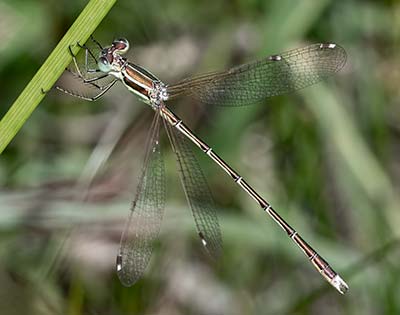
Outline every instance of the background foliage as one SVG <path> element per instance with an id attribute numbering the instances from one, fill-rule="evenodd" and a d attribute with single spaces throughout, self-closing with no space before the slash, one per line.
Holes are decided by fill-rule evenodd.
<path id="1" fill-rule="evenodd" d="M 295 94 L 270 99 L 255 105 L 238 108 L 214 108 L 185 98 L 170 105 L 193 129 L 267 198 L 275 207 L 340 273 L 351 286 L 348 295 L 340 296 L 313 269 L 302 255 L 275 224 L 209 160 L 196 151 L 220 209 L 219 217 L 224 239 L 224 255 L 218 263 L 210 262 L 202 249 L 178 179 L 174 157 L 165 138 L 163 146 L 168 178 L 168 200 L 160 240 L 144 278 L 132 288 L 122 288 L 113 270 L 119 239 L 140 172 L 146 134 L 152 111 L 119 86 L 101 101 L 90 104 L 56 92 L 50 92 L 0 158 L 0 308 L 2 314 L 345 314 L 398 314 L 400 310 L 399 293 L 399 208 L 398 191 L 400 177 L 399 152 L 399 24 L 400 6 L 398 1 L 324 1 L 257 0 L 214 1 L 118 1 L 93 35 L 102 43 L 109 43 L 115 37 L 126 36 L 133 46 L 129 57 L 150 70 L 166 82 L 174 82 L 187 75 L 220 69 L 310 43 L 331 41 L 339 43 L 348 51 L 348 64 L 334 79 Z M 0 111 L 3 116 L 86 4 L 80 1 L 4 1 L 0 2 Z"/>

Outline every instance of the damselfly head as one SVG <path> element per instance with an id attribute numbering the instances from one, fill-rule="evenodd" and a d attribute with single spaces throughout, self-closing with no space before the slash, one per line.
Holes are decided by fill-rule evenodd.
<path id="1" fill-rule="evenodd" d="M 125 62 L 127 60 L 119 55 L 121 55 L 127 52 L 129 48 L 129 41 L 123 38 L 120 38 L 113 41 L 111 46 L 105 48 L 101 50 L 98 61 L 98 66 L 99 70 L 105 73 L 109 73 L 113 70 L 118 71 L 122 66 Z"/>

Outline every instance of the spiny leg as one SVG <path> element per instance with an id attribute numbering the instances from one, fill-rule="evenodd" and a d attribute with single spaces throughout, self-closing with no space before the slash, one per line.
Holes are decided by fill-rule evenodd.
<path id="1" fill-rule="evenodd" d="M 89 66 L 88 56 L 90 55 L 97 65 L 97 60 L 90 48 L 77 42 L 76 45 L 81 48 L 85 50 L 85 60 L 84 71 L 81 70 L 81 66 L 79 66 L 76 56 L 72 50 L 72 45 L 68 45 L 68 50 L 72 58 L 75 70 L 75 72 L 68 68 L 65 69 L 69 72 L 74 76 L 78 77 L 83 83 L 92 86 L 101 91 L 93 97 L 87 97 L 66 89 L 62 87 L 58 86 L 53 87 L 63 92 L 76 97 L 86 100 L 93 101 L 99 98 L 112 87 L 116 80 L 114 80 L 104 85 L 94 83 L 109 76 L 109 75 L 104 73 L 96 77 L 88 78 L 83 73 L 98 73 L 102 71 L 94 68 L 92 70 Z M 45 94 L 51 90 L 41 88 L 41 93 Z M 96 44 L 101 47 L 97 41 Z"/>
<path id="2" fill-rule="evenodd" d="M 81 74 L 83 73 L 80 66 L 78 64 L 76 56 L 73 52 L 70 44 L 68 47 L 70 53 L 72 57 L 73 63 L 78 76 L 81 80 L 82 78 L 83 83 L 92 83 L 108 76 L 107 74 L 103 74 L 89 79 L 85 75 Z M 84 73 L 97 73 L 101 72 L 99 69 L 95 68 L 91 69 L 88 65 L 89 64 L 88 59 L 88 53 L 95 61 L 97 65 L 97 60 L 94 55 L 91 51 L 86 45 L 81 45 L 78 41 L 77 46 L 81 48 L 81 49 L 85 49 L 85 66 Z M 96 84 L 95 87 L 99 87 Z M 67 69 L 68 71 L 73 72 L 71 71 Z"/>
<path id="3" fill-rule="evenodd" d="M 78 77 L 83 83 L 93 87 L 99 91 L 98 93 L 93 96 L 85 96 L 71 90 L 66 89 L 60 86 L 56 85 L 55 88 L 62 92 L 70 95 L 76 97 L 86 100 L 90 101 L 94 101 L 98 99 L 104 95 L 115 83 L 118 79 L 114 79 L 107 83 L 103 82 L 104 85 L 100 84 L 99 80 L 109 77 L 109 74 L 103 73 L 98 69 L 93 68 L 93 69 L 89 67 L 89 58 L 92 58 L 97 65 L 97 60 L 94 54 L 90 48 L 77 42 L 76 45 L 81 48 L 85 50 L 85 57 L 84 68 L 78 63 L 77 59 L 77 55 L 73 53 L 72 48 L 72 44 L 67 47 L 72 58 L 75 71 L 68 68 L 66 70 L 74 76 Z M 100 73 L 102 74 L 94 77 L 87 78 L 86 74 L 90 73 Z M 100 47 L 101 47 L 99 43 L 95 43 Z M 47 93 L 43 90 L 42 88 L 42 93 Z"/>
<path id="4" fill-rule="evenodd" d="M 55 86 L 56 89 L 62 92 L 81 99 L 89 101 L 95 101 L 104 95 L 117 81 L 117 78 L 107 85 L 100 88 L 99 87 L 100 92 L 92 97 L 87 97 L 79 94 L 72 91 L 66 90 L 59 86 Z M 42 93 L 46 93 L 47 92 L 42 89 Z"/>

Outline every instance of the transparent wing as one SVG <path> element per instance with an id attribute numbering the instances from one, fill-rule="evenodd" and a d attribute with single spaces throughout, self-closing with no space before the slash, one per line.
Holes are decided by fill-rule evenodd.
<path id="1" fill-rule="evenodd" d="M 191 149 L 191 143 L 175 128 L 164 121 L 168 136 L 176 156 L 179 168 L 181 181 L 197 227 L 198 233 L 203 245 L 211 256 L 215 259 L 219 257 L 222 247 L 222 239 L 216 211 L 216 207 L 207 183 L 206 179 L 203 174 L 194 154 Z"/>
<path id="2" fill-rule="evenodd" d="M 258 61 L 238 66 L 224 72 L 211 73 L 192 78 L 186 79 L 176 84 L 168 86 L 169 99 L 182 95 L 191 95 L 206 103 L 227 106 L 235 106 L 248 105 L 255 101 L 269 97 L 279 95 L 298 90 L 316 83 L 328 77 L 342 68 L 346 61 L 346 52 L 341 46 L 334 44 L 314 44 L 306 47 L 267 57 Z"/>
<path id="3" fill-rule="evenodd" d="M 158 236 L 161 224 L 165 202 L 165 175 L 164 166 L 161 154 L 159 140 L 160 116 L 157 111 L 151 127 L 148 141 L 144 166 L 129 218 L 121 238 L 120 248 L 117 258 L 117 274 L 122 284 L 126 286 L 131 286 L 141 277 L 151 257 L 154 242 Z"/>

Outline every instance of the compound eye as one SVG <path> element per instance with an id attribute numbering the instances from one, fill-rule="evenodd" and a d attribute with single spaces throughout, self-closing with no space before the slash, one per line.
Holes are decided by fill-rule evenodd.
<path id="1" fill-rule="evenodd" d="M 127 52 L 129 48 L 129 43 L 127 39 L 123 38 L 119 38 L 119 39 L 114 40 L 112 45 L 115 49 L 115 51 L 119 54 L 123 54 Z"/>
<path id="2" fill-rule="evenodd" d="M 98 67 L 101 72 L 108 73 L 110 70 L 111 72 L 112 67 L 108 61 L 107 58 L 103 57 L 100 57 L 98 61 Z"/>

